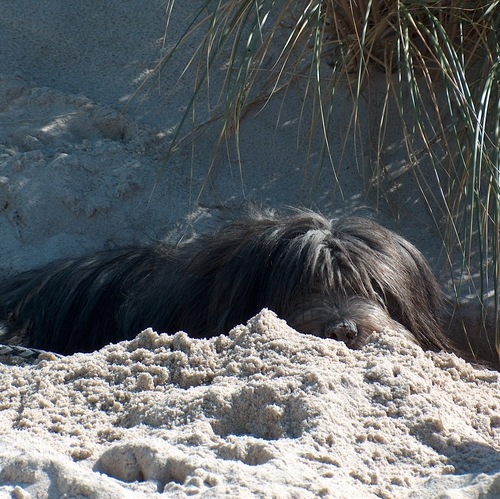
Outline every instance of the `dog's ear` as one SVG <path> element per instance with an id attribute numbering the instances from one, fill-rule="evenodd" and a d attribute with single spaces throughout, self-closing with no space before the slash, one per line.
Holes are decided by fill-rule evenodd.
<path id="1" fill-rule="evenodd" d="M 423 255 L 409 242 L 393 232 L 368 219 L 355 217 L 341 218 L 332 224 L 332 234 L 343 249 L 344 259 L 349 265 L 338 265 L 339 282 L 343 281 L 334 292 L 360 296 L 384 306 L 391 317 L 401 324 L 415 336 L 417 342 L 424 348 L 436 350 L 452 348 L 441 330 L 441 314 L 444 298 L 440 287 Z"/>

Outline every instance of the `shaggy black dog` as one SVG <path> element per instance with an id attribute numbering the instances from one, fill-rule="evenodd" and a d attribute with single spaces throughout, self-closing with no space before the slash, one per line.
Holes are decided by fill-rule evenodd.
<path id="1" fill-rule="evenodd" d="M 372 332 L 387 326 L 405 327 L 423 348 L 437 350 L 450 348 L 441 328 L 443 297 L 439 286 L 422 254 L 409 242 L 369 219 L 352 217 L 331 221 L 313 212 L 301 211 L 290 215 L 276 217 L 258 213 L 227 225 L 217 232 L 177 245 L 160 242 L 149 246 L 107 250 L 88 257 L 63 259 L 5 280 L 0 284 L 0 343 L 22 345 L 62 353 L 93 351 L 108 343 L 131 338 L 149 326 L 160 332 L 186 331 L 192 337 L 205 338 L 227 332 L 236 325 L 246 321 L 265 307 L 274 311 L 299 332 L 343 340 L 352 348 L 361 347 Z"/>

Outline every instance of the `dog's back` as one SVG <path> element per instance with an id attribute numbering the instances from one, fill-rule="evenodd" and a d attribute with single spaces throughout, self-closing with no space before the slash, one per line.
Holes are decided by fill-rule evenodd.
<path id="1" fill-rule="evenodd" d="M 91 351 L 109 342 L 117 341 L 134 336 L 141 327 L 147 327 L 148 319 L 140 315 L 145 311 L 136 305 L 134 298 L 140 299 L 141 289 L 153 281 L 158 269 L 158 261 L 163 258 L 168 263 L 168 255 L 161 255 L 161 246 L 140 248 L 127 248 L 100 252 L 90 257 L 58 260 L 38 269 L 31 270 L 5 280 L 0 285 L 0 318 L 3 322 L 3 331 L 0 335 L 0 342 L 22 345 L 63 353 L 79 351 Z M 163 273 L 168 265 L 162 265 Z"/>

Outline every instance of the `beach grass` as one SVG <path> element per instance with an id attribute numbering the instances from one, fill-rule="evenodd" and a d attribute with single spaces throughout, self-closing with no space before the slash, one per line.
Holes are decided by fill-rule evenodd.
<path id="1" fill-rule="evenodd" d="M 343 137 L 358 133 L 361 106 L 366 104 L 365 94 L 382 74 L 383 104 L 373 115 L 375 133 L 363 166 L 369 185 L 377 185 L 377 195 L 387 199 L 387 190 L 398 186 L 383 158 L 389 144 L 388 125 L 401 127 L 406 157 L 405 172 L 411 172 L 444 240 L 450 260 L 457 254 L 460 268 L 452 270 L 457 298 L 462 294 L 462 282 L 472 275 L 478 275 L 476 293 L 482 304 L 492 300 L 497 318 L 500 301 L 499 279 L 500 209 L 500 1 L 425 0 L 205 0 L 198 11 L 190 15 L 190 25 L 182 37 L 174 43 L 146 84 L 150 84 L 164 72 L 180 47 L 196 34 L 198 41 L 183 74 L 190 71 L 195 75 L 191 99 L 173 136 L 168 156 L 185 136 L 196 105 L 213 74 L 225 68 L 223 82 L 211 110 L 210 122 L 217 121 L 220 126 L 219 138 L 207 166 L 208 177 L 220 148 L 229 140 L 233 140 L 239 157 L 241 122 L 248 111 L 286 94 L 297 81 L 312 105 L 302 113 L 309 113 L 310 139 L 303 147 L 313 147 L 313 130 L 319 127 L 322 134 L 318 165 L 330 164 L 337 173 L 342 167 L 342 159 L 334 159 L 330 151 L 331 132 L 340 86 L 348 86 L 352 100 L 352 110 Z M 500 330 L 497 326 L 496 349 L 500 352 Z M 175 0 L 168 0 L 167 9 L 175 8 Z M 198 130 L 193 125 L 188 135 Z"/>

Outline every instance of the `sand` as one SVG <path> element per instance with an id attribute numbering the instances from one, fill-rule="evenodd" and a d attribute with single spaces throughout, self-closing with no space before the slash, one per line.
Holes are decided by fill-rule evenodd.
<path id="1" fill-rule="evenodd" d="M 395 331 L 376 332 L 362 350 L 350 351 L 342 343 L 310 337 L 293 331 L 270 311 L 264 311 L 245 325 L 235 328 L 228 336 L 196 341 L 181 332 L 171 336 L 147 330 L 132 341 L 108 346 L 97 352 L 61 358 L 47 353 L 34 363 L 0 361 L 0 498 L 248 497 L 271 498 L 489 498 L 500 497 L 500 411 L 498 372 L 475 367 L 452 355 L 425 352 Z M 228 157 L 219 158 L 208 181 L 207 168 L 217 137 L 217 129 L 209 126 L 193 145 L 186 139 L 165 165 L 163 157 L 193 89 L 190 81 L 174 86 L 168 74 L 124 109 L 133 93 L 188 24 L 188 15 L 200 4 L 195 0 L 175 4 L 169 32 L 165 38 L 166 11 L 163 2 L 130 0 L 104 2 L 4 0 L 0 4 L 0 276 L 8 275 L 66 256 L 124 244 L 144 243 L 161 237 L 174 242 L 238 216 L 249 202 L 273 207 L 308 206 L 332 216 L 347 212 L 368 213 L 409 238 L 428 257 L 438 275 L 443 269 L 441 244 L 405 175 L 400 176 L 402 190 L 397 194 L 401 216 L 397 224 L 362 188 L 363 171 L 358 168 L 371 143 L 364 122 L 359 123 L 364 142 L 333 140 L 331 152 L 336 162 L 342 155 L 348 166 L 341 172 L 341 191 L 336 188 L 332 169 L 304 171 L 305 164 L 318 158 L 319 142 L 300 148 L 306 130 L 299 119 L 305 103 L 291 90 L 283 107 L 279 101 L 248 114 L 242 126 L 241 163 L 235 160 L 234 145 L 228 144 Z M 403 163 L 402 144 L 396 140 L 387 154 L 390 165 L 397 168 Z M 172 66 L 172 79 L 192 53 L 195 41 L 184 47 Z M 199 124 L 209 117 L 203 105 L 198 110 Z"/>
<path id="2" fill-rule="evenodd" d="M 149 328 L 132 341 L 108 346 L 92 354 L 77 354 L 60 360 L 47 355 L 32 366 L 0 366 L 0 497 L 156 497 L 266 497 L 334 498 L 363 497 L 495 497 L 500 491 L 498 444 L 500 426 L 497 372 L 474 368 L 454 355 L 427 353 L 397 332 L 376 332 L 361 351 L 351 351 L 342 343 L 299 334 L 266 309 L 244 326 L 238 326 L 228 335 L 206 340 L 190 339 L 183 331 L 174 335 L 158 334 Z"/>

